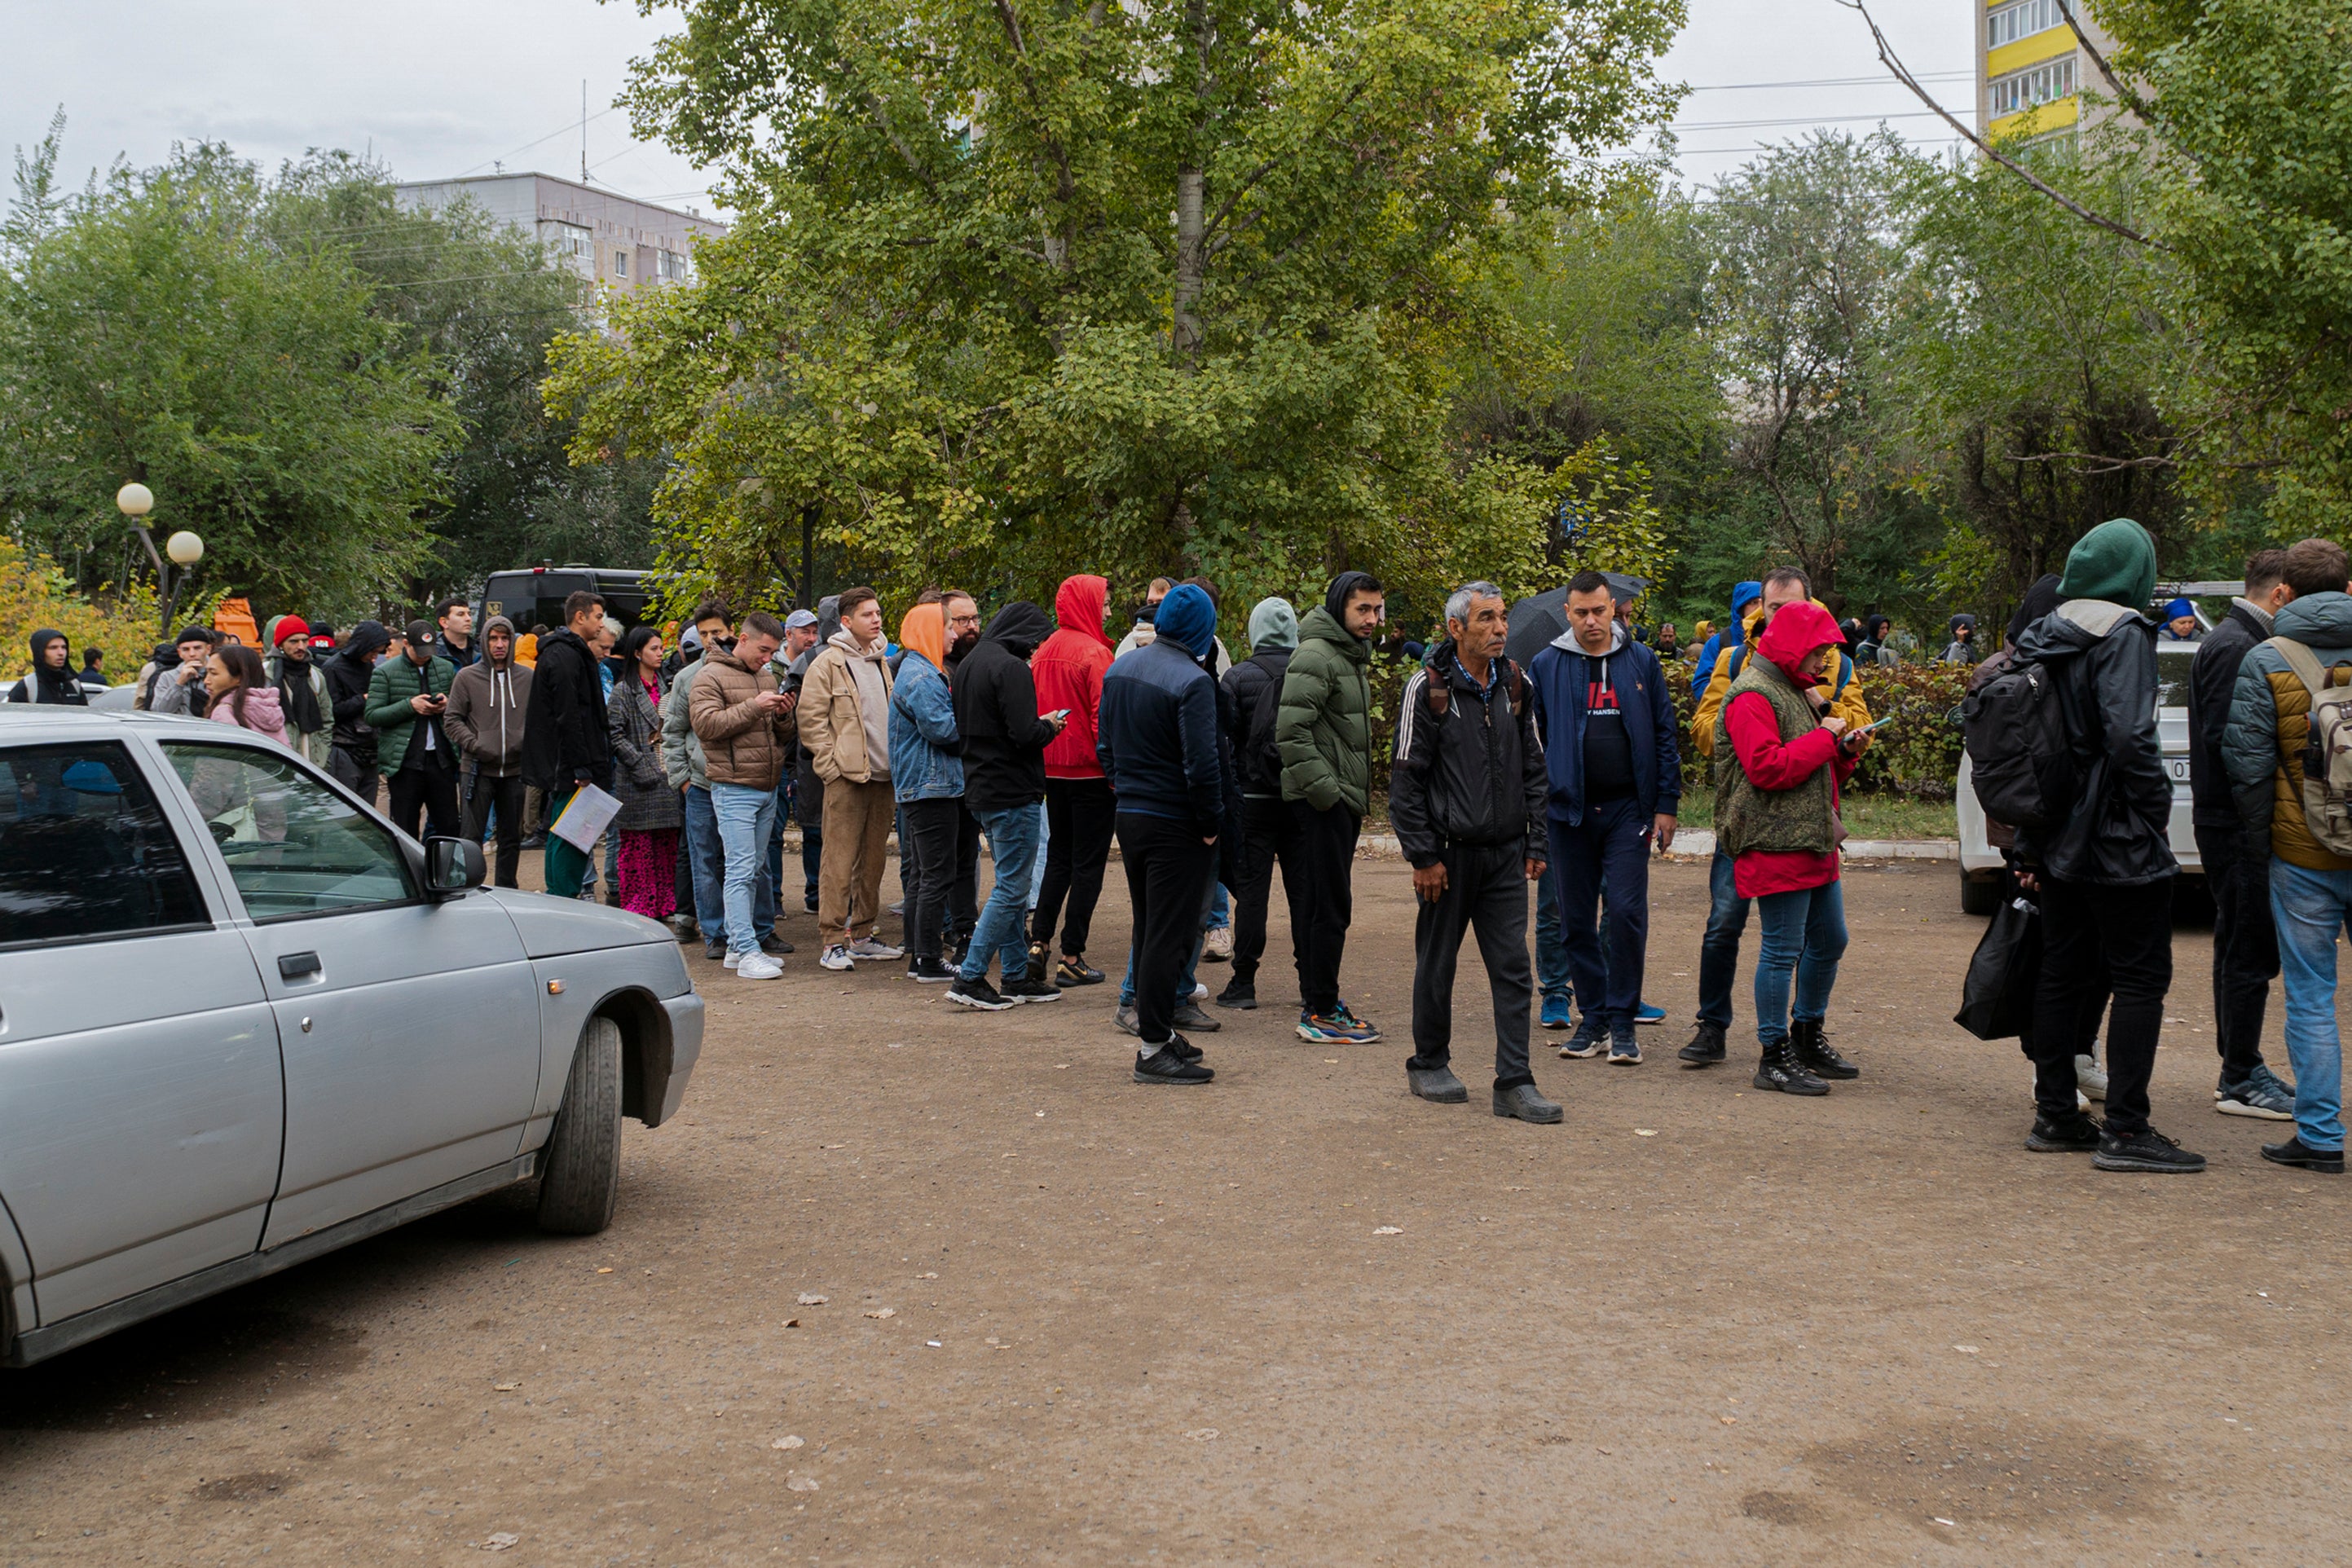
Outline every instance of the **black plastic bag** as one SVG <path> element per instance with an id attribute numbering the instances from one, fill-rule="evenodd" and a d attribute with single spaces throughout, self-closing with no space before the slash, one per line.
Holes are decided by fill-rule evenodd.
<path id="1" fill-rule="evenodd" d="M 1995 912 L 1970 961 L 1964 984 L 1962 1006 L 1953 1021 L 1976 1037 L 1989 1041 L 2020 1037 L 2030 1027 L 2042 952 L 2042 935 L 2038 909 L 2012 890 Z"/>

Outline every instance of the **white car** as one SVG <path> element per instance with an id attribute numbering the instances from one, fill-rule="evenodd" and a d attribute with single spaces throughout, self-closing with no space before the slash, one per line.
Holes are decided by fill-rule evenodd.
<path id="1" fill-rule="evenodd" d="M 2184 875 L 2201 877 L 2201 858 L 2194 840 L 2188 727 L 2190 666 L 2200 646 L 2194 643 L 2159 642 L 2156 645 L 2158 668 L 2157 712 L 2159 738 L 2174 793 L 2168 837 Z M 1999 905 L 2003 857 L 1989 841 L 1986 818 L 1973 789 L 1971 761 L 1963 753 L 1956 783 L 1962 907 L 1969 914 L 1990 915 Z"/>
<path id="2" fill-rule="evenodd" d="M 704 1015 L 672 933 L 655 921 L 577 900 L 483 888 L 480 847 L 451 837 L 417 845 L 283 746 L 228 726 L 182 718 L 0 704 L 0 1359 L 24 1366 L 142 1320 L 505 1185 L 536 1179 L 541 1227 L 572 1235 L 603 1230 L 615 1208 L 622 1117 L 656 1125 L 677 1110 L 701 1047 Z"/>

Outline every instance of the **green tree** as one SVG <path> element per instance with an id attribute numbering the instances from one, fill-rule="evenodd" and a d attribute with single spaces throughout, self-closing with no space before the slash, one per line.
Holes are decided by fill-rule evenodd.
<path id="1" fill-rule="evenodd" d="M 551 400 L 583 419 L 578 451 L 668 445 L 680 461 L 656 502 L 680 564 L 761 587 L 802 558 L 804 528 L 892 583 L 938 576 L 1039 592 L 1075 560 L 1131 581 L 1170 566 L 1207 570 L 1240 594 L 1300 587 L 1339 564 L 1365 563 L 1423 593 L 1467 565 L 1462 541 L 1541 540 L 1541 478 L 1452 438 L 1452 398 L 1466 344 L 1512 330 L 1492 279 L 1518 212 L 1570 202 L 1571 159 L 1617 143 L 1671 106 L 1651 67 L 1680 19 L 1679 0 L 1591 0 L 1569 9 L 1535 1 L 1343 0 L 1311 7 L 1234 0 L 944 6 L 930 0 L 675 0 L 686 25 L 642 66 L 633 92 L 639 127 L 720 168 L 740 226 L 701 255 L 699 285 L 618 310 L 616 339 L 570 338 L 559 352 Z"/>
<path id="2" fill-rule="evenodd" d="M 342 247 L 285 243 L 271 225 L 270 189 L 253 166 L 213 143 L 177 149 L 163 166 L 141 172 L 119 166 L 70 198 L 55 191 L 56 131 L 31 158 L 18 157 L 18 197 L 0 242 L 0 515 L 17 540 L 72 567 L 79 586 L 131 580 L 140 568 L 111 497 L 124 481 L 140 479 L 157 493 L 159 524 L 198 531 L 207 547 L 201 583 L 236 585 L 267 603 L 344 609 L 378 603 L 425 561 L 429 543 L 418 512 L 436 491 L 436 465 L 458 437 L 458 419 L 433 393 L 431 361 L 373 309 L 373 287 Z"/>

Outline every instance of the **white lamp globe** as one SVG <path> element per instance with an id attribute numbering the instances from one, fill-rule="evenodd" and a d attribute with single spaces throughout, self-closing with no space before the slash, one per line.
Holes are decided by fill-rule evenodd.
<path id="1" fill-rule="evenodd" d="M 202 540 L 192 531 L 182 531 L 173 533 L 166 542 L 165 552 L 172 561 L 184 567 L 192 566 L 203 557 L 205 548 Z"/>
<path id="2" fill-rule="evenodd" d="M 144 484 L 134 481 L 126 484 L 120 489 L 115 499 L 119 510 L 127 516 L 133 518 L 142 518 L 152 511 L 154 502 L 152 492 Z"/>

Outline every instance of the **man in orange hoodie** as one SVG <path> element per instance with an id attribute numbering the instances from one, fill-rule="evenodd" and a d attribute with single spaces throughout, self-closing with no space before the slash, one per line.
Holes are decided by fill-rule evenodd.
<path id="1" fill-rule="evenodd" d="M 1057 986 L 1094 984 L 1105 977 L 1084 958 L 1092 916 L 1099 896 L 1115 824 L 1115 798 L 1097 755 L 1097 719 L 1104 675 L 1112 662 L 1113 647 L 1103 628 L 1108 584 L 1104 577 L 1080 574 L 1065 579 L 1055 596 L 1056 628 L 1030 661 L 1041 714 L 1066 709 L 1068 721 L 1045 752 L 1045 799 L 1049 832 L 1045 872 L 1032 919 L 1029 963 L 1032 975 Z M 1057 964 L 1051 948 L 1057 915 L 1063 920 Z"/>

